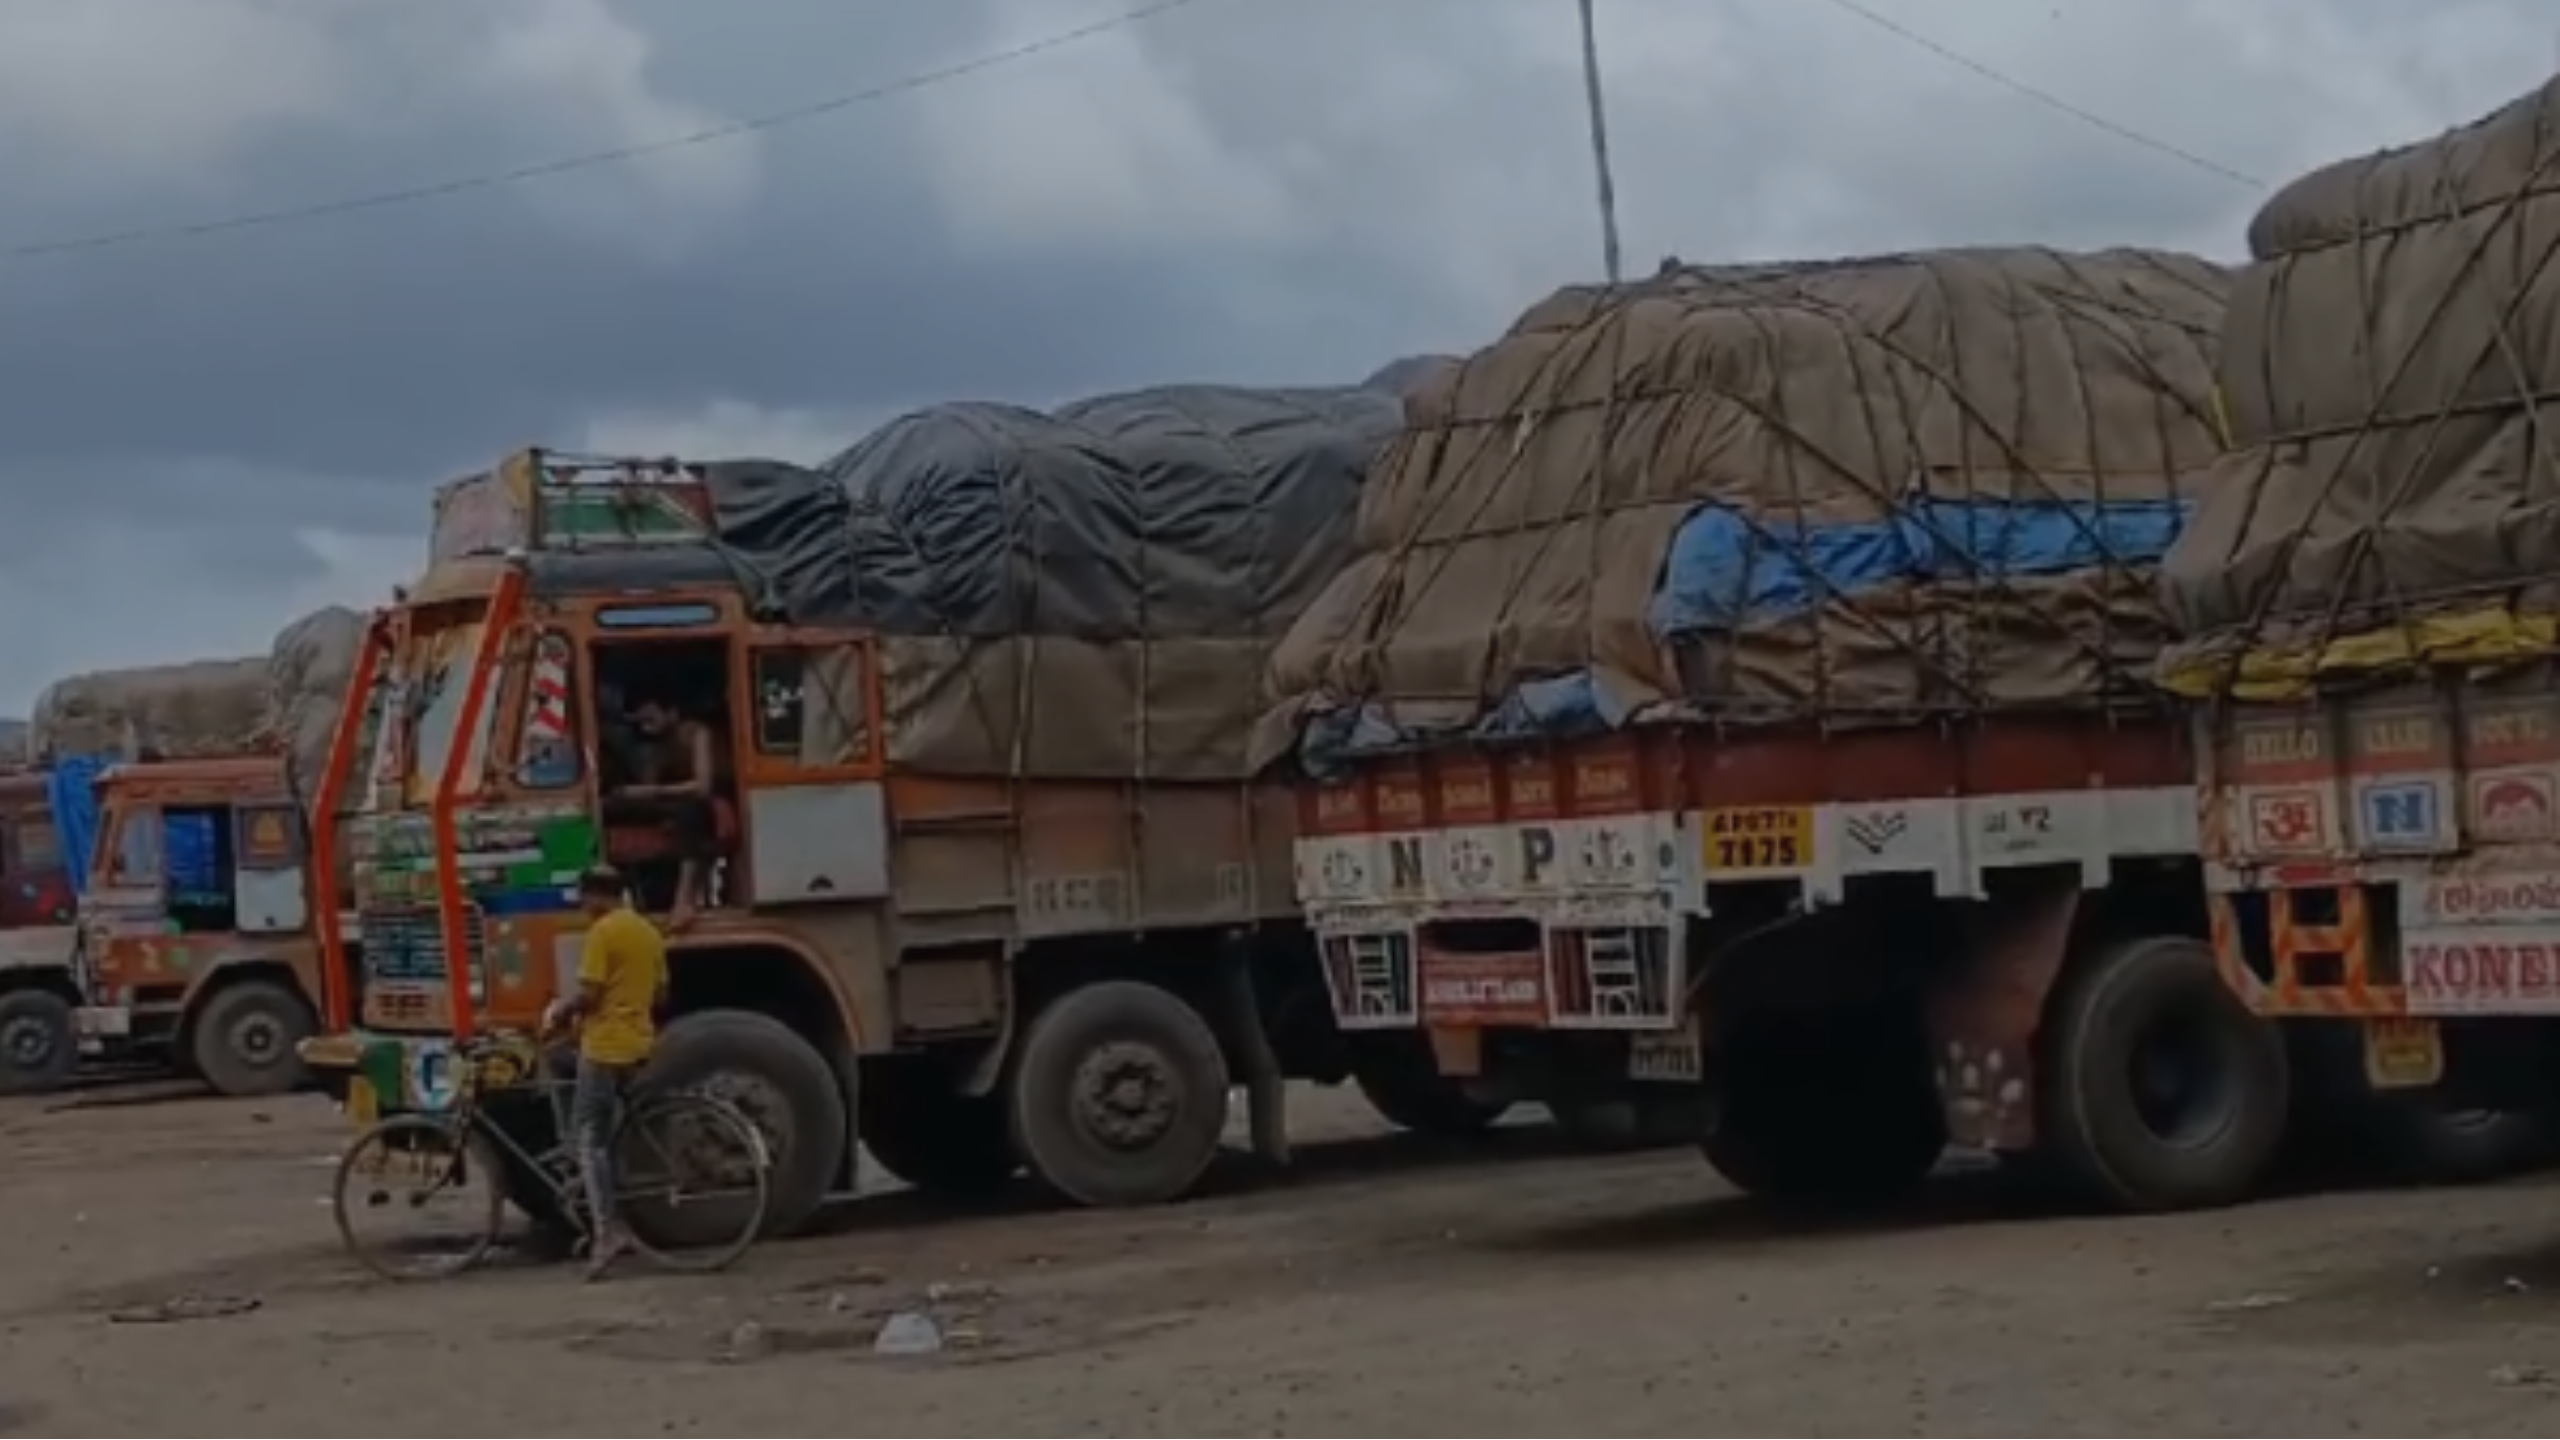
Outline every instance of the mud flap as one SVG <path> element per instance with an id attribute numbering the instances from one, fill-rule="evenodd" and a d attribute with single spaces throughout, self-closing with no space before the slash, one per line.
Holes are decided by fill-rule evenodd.
<path id="1" fill-rule="evenodd" d="M 1287 1167 L 1293 1159 L 1288 1136 L 1286 1080 L 1272 1046 L 1253 981 L 1250 946 L 1240 943 L 1227 946 L 1221 967 L 1226 1027 L 1234 1045 L 1234 1057 L 1246 1090 L 1251 1147 L 1256 1157 L 1276 1167 Z"/>
<path id="2" fill-rule="evenodd" d="M 2034 1149 L 2038 1142 L 2035 1040 L 2048 994 L 2062 969 L 2083 891 L 2077 874 L 2025 875 L 1968 919 L 1963 951 L 1948 975 L 1926 997 L 1937 1081 L 1950 1144 L 1962 1148 L 2017 1153 Z"/>

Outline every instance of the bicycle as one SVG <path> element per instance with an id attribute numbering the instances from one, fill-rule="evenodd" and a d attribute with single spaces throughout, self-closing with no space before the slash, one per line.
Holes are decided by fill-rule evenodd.
<path id="1" fill-rule="evenodd" d="M 448 1108 L 385 1117 L 354 1138 L 340 1158 L 331 1202 L 338 1232 L 351 1254 L 375 1274 L 394 1281 L 449 1278 L 482 1264 L 503 1240 L 509 1200 L 541 1222 L 565 1223 L 578 1244 L 592 1243 L 593 1228 L 567 1119 L 570 1079 L 551 1073 L 538 1041 L 517 1032 L 495 1032 L 466 1042 L 455 1052 L 456 1090 Z M 645 1259 L 675 1271 L 707 1273 L 732 1265 L 759 1238 L 769 1202 L 770 1154 L 762 1132 L 734 1104 L 695 1090 L 652 1091 L 643 1082 L 625 1094 L 609 1152 L 624 1229 Z M 354 1217 L 392 1206 L 385 1184 L 401 1175 L 425 1184 L 405 1205 L 413 1213 L 485 1176 L 488 1195 L 474 1206 L 458 1248 L 423 1268 L 400 1268 L 359 1239 Z M 548 1099 L 554 1142 L 537 1153 L 488 1112 L 489 1098 L 531 1090 Z M 706 1158 L 722 1188 L 710 1194 L 693 1194 L 686 1185 Z M 653 1167 L 632 1163 L 635 1149 L 663 1163 Z"/>

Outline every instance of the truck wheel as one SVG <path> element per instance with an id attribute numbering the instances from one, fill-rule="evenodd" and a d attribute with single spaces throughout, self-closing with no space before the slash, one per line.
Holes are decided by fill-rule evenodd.
<path id="1" fill-rule="evenodd" d="M 1703 1093 L 1692 1087 L 1663 1083 L 1628 1084 L 1623 1094 L 1569 1094 L 1549 1097 L 1548 1107 L 1558 1129 L 1575 1148 L 1594 1153 L 1621 1153 L 1698 1143 L 1708 1130 L 1708 1111 Z"/>
<path id="2" fill-rule="evenodd" d="M 2113 1207 L 2129 1211 L 2159 1211 L 2229 1205 L 2249 1197 L 2274 1162 L 2284 1138 L 2290 1099 L 2290 1068 L 2277 1027 L 2250 1013 L 2226 985 L 2207 946 L 2184 937 L 2153 937 L 2119 943 L 2069 967 L 2047 1010 L 2038 1099 L 2041 1131 L 2056 1160 L 2081 1188 Z"/>
<path id="3" fill-rule="evenodd" d="M 947 1075 L 918 1066 L 880 1065 L 864 1073 L 859 1091 L 857 1137 L 880 1168 L 919 1191 L 958 1195 L 982 1194 L 1001 1189 L 1021 1170 L 1014 1148 L 1003 1100 L 954 1093 Z"/>
<path id="4" fill-rule="evenodd" d="M 0 1095 L 36 1094 L 57 1088 L 71 1080 L 78 1063 L 78 1042 L 73 1007 L 64 998 L 47 990 L 23 989 L 0 995 Z"/>
<path id="5" fill-rule="evenodd" d="M 1187 1195 L 1216 1158 L 1228 1116 L 1230 1074 L 1219 1041 L 1199 1012 L 1163 988 L 1117 980 L 1093 985 L 1060 996 L 1034 1019 L 1022 1044 L 1011 1081 L 1010 1121 L 1016 1145 L 1035 1177 L 1069 1200 L 1094 1209 L 1168 1203 Z"/>
<path id="6" fill-rule="evenodd" d="M 2361 1177 L 2414 1185 L 2468 1185 L 2502 1179 L 2549 1163 L 2560 1149 L 2549 1117 L 2531 1112 L 2456 1108 L 2437 1090 L 2376 1090 L 2365 1073 L 2363 1028 L 2355 1021 L 2293 1020 L 2281 1027 L 2292 1061 L 2293 1112 L 2288 1134 L 2308 1164 Z"/>
<path id="7" fill-rule="evenodd" d="M 1405 1036 L 1394 1036 L 1365 1041 L 1354 1051 L 1352 1066 L 1355 1083 L 1373 1108 L 1392 1125 L 1414 1134 L 1445 1138 L 1466 1138 L 1480 1134 L 1503 1119 L 1514 1106 L 1508 1098 L 1490 1092 L 1480 1081 L 1441 1076 L 1426 1044 L 1404 1044 Z"/>
<path id="8" fill-rule="evenodd" d="M 1743 1027 L 1715 1063 L 1718 1093 L 1700 1145 L 1706 1160 L 1725 1179 L 1744 1193 L 1782 1203 L 1825 1208 L 1889 1204 L 1907 1198 L 1925 1182 L 1944 1153 L 1947 1133 L 1929 1062 L 1926 1033 L 1915 1017 L 1896 1007 L 1741 1023 Z"/>
<path id="9" fill-rule="evenodd" d="M 2552 1160 L 2555 1148 L 2553 1132 L 2543 1117 L 2529 1112 L 2451 1108 L 2424 1095 L 2374 1095 L 2358 1117 L 2373 1151 L 2391 1176 L 2407 1184 L 2449 1186 L 2480 1184 L 2523 1173 Z"/>
<path id="10" fill-rule="evenodd" d="M 313 1033 L 314 1021 L 308 1005 L 292 987 L 265 979 L 245 979 L 222 984 L 196 1008 L 177 1047 L 215 1092 L 230 1097 L 270 1096 L 293 1091 L 308 1078 L 296 1047 Z"/>
<path id="11" fill-rule="evenodd" d="M 703 1090 L 735 1104 L 764 1133 L 772 1158 L 764 1235 L 789 1236 L 807 1225 L 819 1212 L 844 1163 L 849 1124 L 843 1097 L 828 1063 L 810 1043 L 775 1018 L 753 1011 L 715 1008 L 681 1016 L 664 1028 L 643 1079 L 648 1089 Z M 701 1235 L 684 1235 L 686 1215 L 680 1210 L 665 1218 L 651 1239 L 673 1248 L 726 1243 L 738 1232 L 713 1205 L 700 1213 Z"/>

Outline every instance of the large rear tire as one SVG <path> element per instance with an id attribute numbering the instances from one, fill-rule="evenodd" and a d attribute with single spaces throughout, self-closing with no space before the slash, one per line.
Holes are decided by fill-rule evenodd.
<path id="1" fill-rule="evenodd" d="M 817 1217 L 844 1163 L 849 1127 L 845 1102 L 834 1073 L 814 1046 L 775 1018 L 752 1011 L 715 1008 L 678 1017 L 662 1033 L 642 1081 L 641 1096 L 696 1088 L 734 1105 L 764 1136 L 771 1161 L 763 1236 L 792 1236 Z M 673 1248 L 716 1245 L 728 1239 L 716 1215 L 704 1220 L 702 1234 L 684 1232 L 685 1216 L 680 1212 L 662 1222 L 659 1243 Z"/>
<path id="2" fill-rule="evenodd" d="M 867 1066 L 859 1090 L 857 1134 L 863 1147 L 882 1170 L 922 1192 L 959 1196 L 985 1195 L 1006 1186 L 1023 1168 L 1012 1139 L 1006 1106 L 999 1096 L 974 1097 L 955 1092 L 950 1075 L 930 1065 L 893 1061 Z"/>
<path id="3" fill-rule="evenodd" d="M 67 1085 L 76 1071 L 79 1057 L 77 1029 L 72 1005 L 61 996 L 43 989 L 22 989 L 0 995 L 0 1096 L 38 1094 Z"/>
<path id="4" fill-rule="evenodd" d="M 1888 1205 L 1910 1197 L 1933 1171 L 1946 1146 L 1946 1131 L 1929 1061 L 1926 1033 L 1917 1015 L 1890 1005 L 1847 1011 L 1744 1019 L 1715 1062 L 1717 1098 L 1700 1147 L 1711 1165 L 1738 1190 L 1774 1201 L 1823 1209 Z"/>
<path id="5" fill-rule="evenodd" d="M 1510 1098 L 1492 1092 L 1481 1082 L 1441 1075 L 1428 1046 L 1415 1034 L 1363 1037 L 1353 1048 L 1352 1077 L 1366 1099 L 1389 1123 L 1414 1134 L 1444 1138 L 1470 1138 L 1500 1122 L 1514 1108 Z"/>
<path id="6" fill-rule="evenodd" d="M 2120 942 L 2072 962 L 2048 1004 L 2038 1085 L 2041 1135 L 2055 1163 L 2076 1188 L 2111 1208 L 2135 1213 L 2205 1208 L 2236 1203 L 2252 1197 L 2280 1154 L 2290 1103 L 2290 1070 L 2280 1033 L 2232 994 L 2205 944 L 2185 937 L 2153 937 Z"/>
<path id="7" fill-rule="evenodd" d="M 1227 1122 L 1231 1079 L 1217 1036 L 1199 1012 L 1169 991 L 1139 982 L 1110 981 L 1073 990 L 1052 1002 L 1033 1019 L 1015 1061 L 1008 1100 L 1014 1144 L 1035 1177 L 1058 1194 L 1088 1208 L 1120 1208 L 1166 1203 L 1186 1197 L 1215 1160 Z"/>
<path id="8" fill-rule="evenodd" d="M 293 987 L 267 979 L 242 979 L 223 983 L 195 1009 L 176 1048 L 215 1092 L 228 1097 L 261 1097 L 290 1093 L 310 1078 L 299 1057 L 298 1046 L 314 1032 L 315 1021 L 308 1003 Z"/>

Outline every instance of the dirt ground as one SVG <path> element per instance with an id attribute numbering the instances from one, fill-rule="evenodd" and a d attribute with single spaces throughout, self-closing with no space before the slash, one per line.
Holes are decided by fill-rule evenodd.
<path id="1" fill-rule="evenodd" d="M 1409 1434 L 1508 1436 L 2524 1436 L 2549 1433 L 2560 1402 L 2560 1187 L 2302 1198 L 2221 1214 L 2138 1221 L 2036 1218 L 1989 1176 L 1951 1176 L 1923 1212 L 1884 1229 L 1792 1225 L 1722 1193 L 1693 1154 L 1577 1161 L 1527 1129 L 1472 1157 L 1382 1137 L 1356 1098 L 1316 1093 L 1301 1103 L 1300 1132 L 1327 1135 L 1285 1186 L 1239 1175 L 1216 1199 L 1141 1215 L 1057 1213 L 1026 1197 L 989 1214 L 925 1217 L 907 1196 L 868 1199 L 831 1235 L 763 1249 L 712 1279 L 632 1273 L 594 1286 L 526 1262 L 427 1287 L 365 1282 L 335 1246 L 325 1198 L 340 1122 L 325 1101 L 122 1103 L 114 1094 L 0 1108 L 0 1433 L 63 1436 L 1357 1436 Z M 934 1316 L 941 1352 L 897 1359 L 873 1352 L 883 1320 L 905 1310 Z M 229 1317 L 173 1313 L 172 1302 L 257 1302 Z"/>

